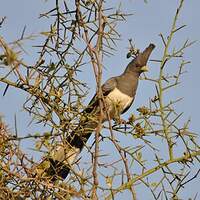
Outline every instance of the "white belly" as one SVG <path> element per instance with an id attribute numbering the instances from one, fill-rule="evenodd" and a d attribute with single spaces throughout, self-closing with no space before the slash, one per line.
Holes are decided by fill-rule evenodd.
<path id="1" fill-rule="evenodd" d="M 116 88 L 111 92 L 110 92 L 108 96 L 106 98 L 106 104 L 110 106 L 107 107 L 110 109 L 108 109 L 111 115 L 113 115 L 113 117 L 116 115 L 118 115 L 122 113 L 124 109 L 126 109 L 129 105 L 130 107 L 131 101 L 132 103 L 133 98 L 123 93 L 119 90 Z"/>

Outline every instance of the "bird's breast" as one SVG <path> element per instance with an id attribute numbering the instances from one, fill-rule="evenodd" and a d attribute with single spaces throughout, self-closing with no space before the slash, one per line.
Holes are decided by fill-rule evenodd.
<path id="1" fill-rule="evenodd" d="M 117 114 L 118 116 L 128 107 L 129 107 L 133 100 L 133 97 L 130 97 L 129 95 L 122 93 L 119 89 L 115 88 L 112 92 L 110 92 L 106 98 L 106 102 L 107 108 L 109 112 L 111 118 L 115 118 Z"/>

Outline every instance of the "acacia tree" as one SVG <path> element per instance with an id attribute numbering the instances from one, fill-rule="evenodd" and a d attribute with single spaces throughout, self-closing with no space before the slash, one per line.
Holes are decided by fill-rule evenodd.
<path id="1" fill-rule="evenodd" d="M 9 198 L 14 199 L 69 199 L 75 197 L 83 199 L 116 199 L 120 194 L 124 194 L 133 199 L 140 199 L 136 189 L 141 187 L 145 191 L 150 191 L 153 199 L 179 199 L 179 194 L 186 184 L 196 178 L 200 172 L 192 170 L 199 162 L 199 146 L 196 140 L 196 135 L 189 130 L 189 121 L 181 124 L 177 121 L 183 116 L 176 112 L 175 104 L 182 99 L 172 99 L 167 96 L 169 90 L 174 90 L 183 74 L 185 67 L 189 62 L 184 59 L 184 50 L 193 44 L 187 40 L 177 49 L 170 51 L 173 39 L 177 31 L 181 30 L 184 26 L 177 27 L 177 22 L 184 0 L 180 0 L 168 35 L 160 34 L 163 46 L 162 57 L 152 60 L 159 73 L 158 77 L 148 77 L 144 74 L 142 78 L 155 86 L 155 95 L 144 105 L 137 109 L 137 114 L 130 113 L 130 116 L 126 122 L 126 126 L 111 121 L 106 124 L 100 124 L 94 132 L 94 140 L 86 144 L 82 156 L 87 153 L 87 158 L 78 159 L 74 165 L 69 176 L 65 181 L 59 180 L 54 183 L 51 182 L 51 178 L 45 175 L 45 169 L 49 167 L 49 162 L 38 163 L 33 157 L 28 156 L 21 150 L 20 141 L 32 138 L 35 143 L 35 150 L 42 152 L 44 161 L 59 144 L 64 145 L 69 132 L 75 129 L 82 116 L 82 110 L 87 106 L 83 103 L 88 93 L 88 86 L 79 78 L 86 65 L 91 65 L 96 83 L 96 92 L 101 95 L 102 76 L 105 56 L 111 56 L 114 49 L 117 49 L 117 41 L 121 37 L 115 25 L 125 21 L 129 14 L 124 13 L 119 9 L 109 9 L 103 0 L 76 0 L 72 2 L 55 0 L 55 7 L 45 13 L 40 14 L 41 17 L 52 19 L 49 30 L 40 34 L 45 38 L 44 42 L 36 46 L 39 50 L 38 56 L 35 63 L 27 63 L 19 52 L 23 51 L 22 41 L 32 38 L 23 33 L 20 39 L 9 44 L 0 36 L 0 43 L 1 51 L 0 55 L 1 65 L 1 73 L 0 80 L 6 87 L 3 95 L 14 87 L 27 93 L 28 97 L 24 103 L 24 108 L 32 117 L 32 123 L 36 122 L 44 126 L 46 130 L 36 134 L 20 136 L 10 133 L 1 119 L 0 123 L 1 145 L 0 156 L 0 195 L 1 199 Z M 176 60 L 176 72 L 171 73 L 168 69 L 168 63 L 172 60 Z M 134 56 L 138 51 L 130 40 L 130 50 L 126 57 Z M 149 152 L 148 158 L 143 158 L 143 152 Z M 4 17 L 1 21 L 1 26 L 5 26 Z M 122 138 L 129 141 L 123 143 Z M 111 148 L 101 148 L 107 145 Z M 180 152 L 178 145 L 182 147 Z"/>

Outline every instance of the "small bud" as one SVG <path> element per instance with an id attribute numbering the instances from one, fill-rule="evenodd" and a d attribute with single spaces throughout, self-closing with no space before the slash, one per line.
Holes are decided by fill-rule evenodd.
<path id="1" fill-rule="evenodd" d="M 142 115 L 146 115 L 150 113 L 149 109 L 147 107 L 143 106 L 139 108 L 136 110 L 142 114 Z"/>
<path id="2" fill-rule="evenodd" d="M 128 120 L 128 123 L 131 124 L 135 121 L 136 118 L 134 114 L 131 114 L 131 115 Z"/>
<path id="3" fill-rule="evenodd" d="M 144 130 L 141 126 L 140 123 L 137 123 L 135 126 L 135 132 L 139 138 L 140 138 L 145 135 L 145 131 Z"/>
<path id="4" fill-rule="evenodd" d="M 106 183 L 110 189 L 112 186 L 113 178 L 108 176 L 106 176 Z"/>

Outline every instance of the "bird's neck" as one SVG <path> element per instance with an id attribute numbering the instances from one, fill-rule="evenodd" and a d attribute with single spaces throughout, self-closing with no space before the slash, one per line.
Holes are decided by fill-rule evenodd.
<path id="1" fill-rule="evenodd" d="M 141 73 L 139 73 L 139 72 L 134 70 L 134 68 L 132 71 L 132 68 L 128 68 L 130 69 L 124 71 L 123 76 L 124 76 L 131 79 L 134 78 L 139 78 L 139 77 Z"/>

